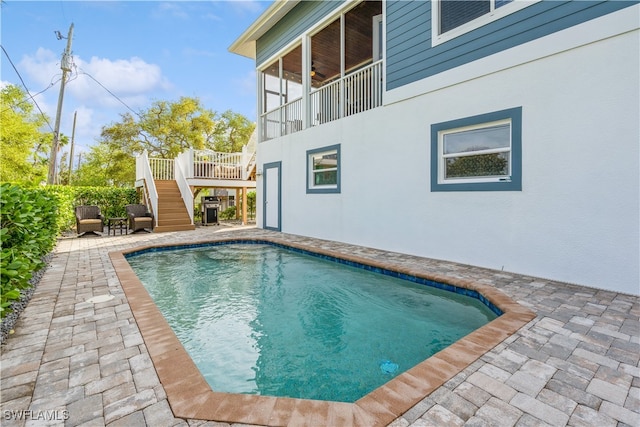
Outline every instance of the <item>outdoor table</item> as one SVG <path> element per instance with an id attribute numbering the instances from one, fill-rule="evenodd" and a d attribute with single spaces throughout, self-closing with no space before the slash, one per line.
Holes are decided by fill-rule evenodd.
<path id="1" fill-rule="evenodd" d="M 113 217 L 107 219 L 108 227 L 108 235 L 112 234 L 111 233 L 111 229 L 113 228 L 113 235 L 116 236 L 116 230 L 119 229 L 122 236 L 124 228 L 126 234 L 128 233 L 127 222 L 127 217 Z"/>

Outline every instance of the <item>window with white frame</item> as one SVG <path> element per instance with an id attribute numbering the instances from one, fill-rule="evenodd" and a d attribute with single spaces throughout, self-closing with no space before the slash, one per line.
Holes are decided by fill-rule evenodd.
<path id="1" fill-rule="evenodd" d="M 432 21 L 434 24 L 432 27 L 432 44 L 436 45 L 443 42 L 480 27 L 492 21 L 503 17 L 530 5 L 540 0 L 432 0 Z"/>
<path id="2" fill-rule="evenodd" d="M 307 151 L 307 193 L 340 193 L 340 145 L 333 146 L 325 147 Z"/>
<path id="3" fill-rule="evenodd" d="M 432 154 L 431 191 L 484 191 L 521 190 L 521 107 L 505 110 L 436 124 L 432 125 L 431 134 Z"/>

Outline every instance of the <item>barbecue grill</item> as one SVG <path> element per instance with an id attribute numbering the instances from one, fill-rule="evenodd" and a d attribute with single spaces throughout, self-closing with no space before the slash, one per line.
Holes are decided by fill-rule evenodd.
<path id="1" fill-rule="evenodd" d="M 218 197 L 214 196 L 203 196 L 201 199 L 201 204 L 202 224 L 206 226 L 209 225 L 218 225 L 218 211 L 220 207 L 220 201 Z"/>

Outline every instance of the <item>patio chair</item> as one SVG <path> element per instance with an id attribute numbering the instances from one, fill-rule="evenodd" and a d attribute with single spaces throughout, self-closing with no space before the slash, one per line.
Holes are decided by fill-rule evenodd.
<path id="1" fill-rule="evenodd" d="M 125 206 L 127 214 L 128 220 L 128 228 L 134 232 L 142 230 L 149 232 L 153 231 L 154 225 L 154 219 L 153 214 L 150 213 L 145 205 L 141 204 L 134 204 Z"/>
<path id="2" fill-rule="evenodd" d="M 102 215 L 98 206 L 86 205 L 83 205 L 75 207 L 76 225 L 77 233 L 79 236 L 88 233 L 94 234 L 98 232 L 102 233 L 104 229 L 104 218 Z"/>

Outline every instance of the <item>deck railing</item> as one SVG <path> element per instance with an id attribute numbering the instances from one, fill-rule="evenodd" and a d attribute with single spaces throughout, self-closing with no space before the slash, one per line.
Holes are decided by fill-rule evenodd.
<path id="1" fill-rule="evenodd" d="M 154 179 L 161 180 L 173 180 L 175 177 L 175 168 L 174 159 L 154 158 L 149 158 L 149 165 L 151 169 Z"/>
<path id="2" fill-rule="evenodd" d="M 341 78 L 324 86 L 310 93 L 311 125 L 315 126 L 335 120 L 339 119 L 341 116 L 340 108 L 341 88 L 344 82 Z"/>
<path id="3" fill-rule="evenodd" d="M 308 103 L 306 111 L 309 115 L 307 127 L 315 126 L 369 110 L 382 105 L 383 84 L 382 80 L 383 72 L 383 61 L 380 60 L 364 67 L 311 91 L 307 97 L 297 99 L 265 113 L 260 116 L 261 142 L 297 132 L 303 129 L 305 111 L 303 103 L 306 99 Z"/>
<path id="4" fill-rule="evenodd" d="M 177 166 L 176 162 L 180 163 L 182 175 L 185 179 L 194 178 L 236 180 L 246 180 L 248 172 L 247 167 L 251 162 L 255 155 L 255 151 L 250 151 L 247 147 L 243 147 L 243 151 L 236 153 L 226 153 L 209 150 L 195 150 L 191 149 L 179 155 L 176 159 L 148 158 L 148 165 L 152 178 L 158 180 L 175 180 L 177 174 L 176 170 Z M 136 170 L 141 170 L 142 165 L 137 164 Z"/>
<path id="5" fill-rule="evenodd" d="M 349 74 L 310 93 L 311 126 L 315 126 L 372 109 L 382 105 L 382 61 L 378 61 Z"/>
<path id="6" fill-rule="evenodd" d="M 266 113 L 261 116 L 262 140 L 263 141 L 289 134 L 302 130 L 302 98 L 298 98 Z"/>
<path id="7" fill-rule="evenodd" d="M 154 215 L 155 226 L 157 226 L 158 220 L 157 215 L 158 209 L 158 195 L 154 180 L 154 176 L 150 166 L 151 163 L 146 150 L 142 154 L 136 157 L 136 181 L 142 182 L 143 194 L 145 199 L 145 203 Z"/>
<path id="8" fill-rule="evenodd" d="M 209 150 L 198 150 L 190 149 L 180 154 L 174 159 L 149 158 L 146 151 L 136 157 L 136 187 L 144 186 L 146 190 L 145 195 L 149 197 L 145 201 L 153 212 L 157 213 L 158 196 L 154 180 L 176 180 L 186 207 L 193 206 L 193 196 L 189 179 L 247 180 L 251 179 L 249 166 L 255 164 L 256 137 L 252 136 L 247 145 L 243 147 L 242 152 L 236 153 L 226 153 Z M 193 211 L 188 208 L 189 215 L 193 224 Z M 156 214 L 155 218 L 157 226 L 158 218 Z"/>
<path id="9" fill-rule="evenodd" d="M 194 164 L 193 178 L 224 179 L 231 179 L 233 180 L 244 179 L 243 172 L 243 153 L 224 153 L 207 150 L 193 150 L 193 166 Z"/>
<path id="10" fill-rule="evenodd" d="M 381 60 L 344 77 L 345 109 L 343 113 L 346 116 L 363 112 L 382 105 L 382 62 Z"/>
<path id="11" fill-rule="evenodd" d="M 194 224 L 194 213 L 192 208 L 193 204 L 193 194 L 188 182 L 187 177 L 189 173 L 189 164 L 188 166 L 189 151 L 179 154 L 174 163 L 175 167 L 175 179 L 188 212 L 191 224 Z"/>

